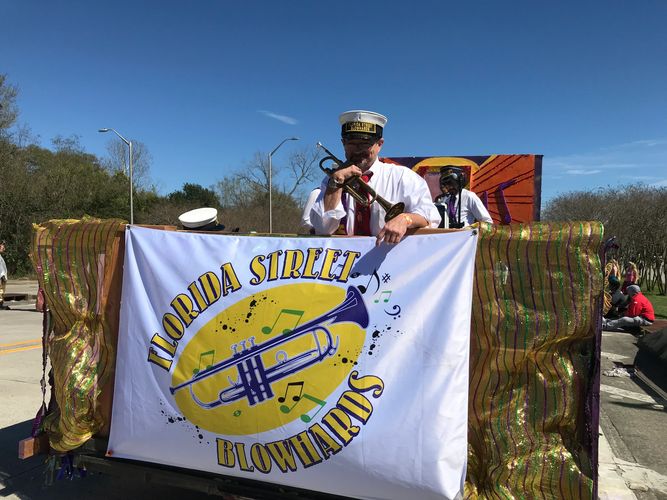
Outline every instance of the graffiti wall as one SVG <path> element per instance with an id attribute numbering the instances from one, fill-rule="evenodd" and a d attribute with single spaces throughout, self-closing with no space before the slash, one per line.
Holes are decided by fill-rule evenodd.
<path id="1" fill-rule="evenodd" d="M 434 199 L 440 194 L 439 181 L 440 168 L 446 166 L 454 166 L 465 170 L 468 181 L 466 188 L 476 193 L 483 201 L 495 223 L 504 224 L 519 222 L 539 221 L 540 217 L 541 170 L 542 156 L 522 154 L 516 155 L 465 156 L 411 157 L 402 157 L 384 158 L 385 161 L 403 165 L 415 171 L 425 178 Z"/>

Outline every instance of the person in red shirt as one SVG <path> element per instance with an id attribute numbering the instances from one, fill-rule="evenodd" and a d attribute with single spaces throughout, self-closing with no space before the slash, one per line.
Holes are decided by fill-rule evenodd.
<path id="1" fill-rule="evenodd" d="M 603 317 L 603 326 L 605 329 L 628 328 L 638 328 L 642 326 L 647 326 L 652 324 L 655 319 L 654 309 L 650 301 L 642 294 L 639 285 L 631 285 L 627 287 L 628 305 L 625 312 L 625 316 L 615 320 L 607 320 Z"/>

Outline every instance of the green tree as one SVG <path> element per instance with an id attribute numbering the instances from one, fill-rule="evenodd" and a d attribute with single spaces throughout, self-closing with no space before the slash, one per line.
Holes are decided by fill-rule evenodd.
<path id="1" fill-rule="evenodd" d="M 220 205 L 218 198 L 215 192 L 198 184 L 190 183 L 185 183 L 181 190 L 173 192 L 168 195 L 169 200 L 184 205 L 191 206 L 192 208 L 209 207 L 218 208 Z"/>
<path id="2" fill-rule="evenodd" d="M 0 140 L 0 176 L 3 180 L 3 188 L 0 194 L 0 237 L 8 241 L 8 265 L 13 272 L 22 274 L 30 271 L 28 256 L 32 224 L 55 218 L 80 218 L 87 215 L 103 218 L 129 218 L 127 179 L 121 175 L 110 176 L 100 165 L 96 157 L 80 150 L 75 139 L 69 138 L 64 140 L 55 138 L 56 151 L 52 151 L 35 145 L 22 148 L 6 140 Z"/>

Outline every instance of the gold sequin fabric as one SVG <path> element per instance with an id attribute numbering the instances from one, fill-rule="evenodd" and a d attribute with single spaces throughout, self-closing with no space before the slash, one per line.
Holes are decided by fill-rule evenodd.
<path id="1" fill-rule="evenodd" d="M 105 276 L 107 257 L 111 254 L 113 242 L 125 223 L 118 220 L 87 219 L 81 220 L 54 220 L 34 227 L 31 254 L 33 265 L 38 275 L 39 286 L 43 289 L 53 322 L 53 330 L 47 343 L 53 374 L 55 409 L 46 416 L 42 426 L 48 434 L 51 448 L 61 452 L 71 450 L 81 445 L 105 425 L 105 417 L 99 410 L 100 388 L 112 379 L 115 363 L 115 332 L 111 331 L 108 320 L 105 316 Z"/>
<path id="2" fill-rule="evenodd" d="M 603 278 L 599 255 L 603 229 L 600 223 L 574 222 L 500 225 L 482 224 L 476 261 L 471 338 L 469 405 L 469 445 L 466 498 L 555 498 L 589 499 L 594 495 L 594 459 L 597 440 L 597 407 L 595 375 L 599 369 L 598 340 Z"/>

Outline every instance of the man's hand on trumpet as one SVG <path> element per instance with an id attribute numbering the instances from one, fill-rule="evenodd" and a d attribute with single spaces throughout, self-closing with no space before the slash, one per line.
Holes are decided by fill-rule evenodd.
<path id="1" fill-rule="evenodd" d="M 343 183 L 353 177 L 362 175 L 362 171 L 357 165 L 350 165 L 350 166 L 337 170 L 331 174 L 327 187 L 327 191 L 324 200 L 324 204 L 325 210 L 332 210 L 337 206 L 341 199 Z"/>
<path id="2" fill-rule="evenodd" d="M 337 170 L 331 175 L 337 185 L 341 185 L 348 179 L 355 176 L 361 176 L 363 172 L 359 167 L 353 164 L 345 168 Z"/>

